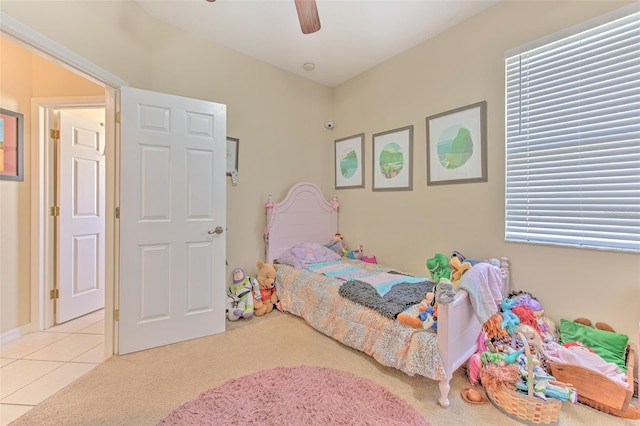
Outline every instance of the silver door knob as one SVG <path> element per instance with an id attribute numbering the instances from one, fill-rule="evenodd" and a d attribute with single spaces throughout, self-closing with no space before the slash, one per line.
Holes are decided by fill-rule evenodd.
<path id="1" fill-rule="evenodd" d="M 215 234 L 219 234 L 223 233 L 223 228 L 219 226 L 214 229 L 216 230 L 212 230 L 208 231 L 208 234 L 212 235 Z"/>

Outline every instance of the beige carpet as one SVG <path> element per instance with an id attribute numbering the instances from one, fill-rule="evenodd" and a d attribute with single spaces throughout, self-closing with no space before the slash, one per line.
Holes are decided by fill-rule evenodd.
<path id="1" fill-rule="evenodd" d="M 459 395 L 462 389 L 470 385 L 462 371 L 457 372 L 451 384 L 451 406 L 445 409 L 437 404 L 438 383 L 422 377 L 410 377 L 396 370 L 381 366 L 368 356 L 344 346 L 312 329 L 301 319 L 276 311 L 263 317 L 229 323 L 228 331 L 218 335 L 123 356 L 114 356 L 13 422 L 11 426 L 28 425 L 154 425 L 175 408 L 206 390 L 234 377 L 277 366 L 313 365 L 342 369 L 369 378 L 405 400 L 434 425 L 514 425 L 521 424 L 504 415 L 490 404 L 474 405 L 466 403 Z M 640 425 L 640 421 L 629 421 L 610 416 L 585 406 L 563 403 L 559 425 Z"/>

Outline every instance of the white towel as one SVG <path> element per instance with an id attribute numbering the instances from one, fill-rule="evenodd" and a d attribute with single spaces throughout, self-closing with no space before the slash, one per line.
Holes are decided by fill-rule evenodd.
<path id="1" fill-rule="evenodd" d="M 485 262 L 481 262 L 476 264 L 465 273 L 460 280 L 457 288 L 467 291 L 471 302 L 479 321 L 483 324 L 490 318 L 499 311 L 499 305 L 503 298 L 501 290 L 503 285 L 500 268 Z"/>
<path id="2" fill-rule="evenodd" d="M 596 353 L 582 349 L 569 349 L 555 342 L 548 342 L 544 348 L 544 354 L 548 361 L 562 363 L 571 364 L 586 368 L 604 375 L 619 384 L 625 387 L 629 386 L 626 380 L 626 375 L 615 363 L 607 362 Z"/>

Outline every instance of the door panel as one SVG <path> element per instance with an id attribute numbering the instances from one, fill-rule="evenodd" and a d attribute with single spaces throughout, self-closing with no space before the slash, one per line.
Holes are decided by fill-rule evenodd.
<path id="1" fill-rule="evenodd" d="M 226 106 L 215 103 L 124 87 L 121 91 L 120 263 L 119 334 L 119 354 L 127 353 L 213 334 L 224 331 L 226 235 L 210 233 L 218 226 L 226 228 Z"/>
<path id="2" fill-rule="evenodd" d="M 104 230 L 105 204 L 105 137 L 104 126 L 99 122 L 65 111 L 57 112 L 60 131 L 59 188 L 59 204 L 60 208 L 58 248 L 59 258 L 58 264 L 59 274 L 58 286 L 60 295 L 57 302 L 56 323 L 61 323 L 103 308 L 105 299 L 104 282 L 105 237 Z"/>

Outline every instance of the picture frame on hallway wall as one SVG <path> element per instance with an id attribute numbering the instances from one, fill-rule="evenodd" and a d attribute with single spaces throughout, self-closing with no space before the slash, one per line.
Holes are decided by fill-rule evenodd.
<path id="1" fill-rule="evenodd" d="M 373 191 L 387 191 L 412 190 L 413 136 L 414 125 L 403 127 L 375 134 L 372 136 L 373 146 L 373 162 L 372 166 L 373 180 Z"/>
<path id="2" fill-rule="evenodd" d="M 0 180 L 24 181 L 24 153 L 23 149 L 24 121 L 24 116 L 20 113 L 0 108 Z"/>
<path id="3" fill-rule="evenodd" d="M 486 128 L 487 114 L 487 101 L 483 101 L 427 117 L 426 119 L 427 157 L 427 186 L 488 181 L 487 170 L 487 132 Z"/>
<path id="4" fill-rule="evenodd" d="M 364 133 L 363 133 L 339 139 L 334 141 L 335 147 L 335 189 L 364 188 Z"/>
<path id="5" fill-rule="evenodd" d="M 226 146 L 226 175 L 231 177 L 234 172 L 234 170 L 236 174 L 238 172 L 239 156 L 239 139 L 230 137 L 227 137 Z"/>

